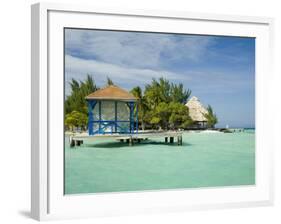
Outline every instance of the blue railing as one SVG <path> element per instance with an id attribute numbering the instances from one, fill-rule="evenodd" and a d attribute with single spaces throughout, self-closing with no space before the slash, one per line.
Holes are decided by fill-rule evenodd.
<path id="1" fill-rule="evenodd" d="M 129 110 L 129 119 L 127 120 L 116 120 L 118 119 L 117 112 L 117 101 L 114 102 L 115 104 L 113 111 L 114 115 L 114 120 L 102 120 L 102 112 L 101 114 L 102 101 L 90 100 L 88 100 L 88 116 L 89 114 L 88 125 L 89 135 L 113 133 L 137 133 L 138 131 L 138 121 L 137 117 L 138 111 L 137 104 L 134 103 L 136 102 L 127 102 L 126 105 L 128 106 Z M 98 108 L 98 112 L 96 115 L 97 118 L 98 116 L 98 120 L 94 120 L 95 116 L 94 117 L 93 111 L 97 103 L 98 103 L 99 107 Z M 134 117 L 134 110 L 136 104 L 136 114 Z M 95 124 L 97 124 L 98 128 L 95 128 Z M 128 125 L 124 126 L 127 122 Z M 136 122 L 135 120 L 136 117 Z M 107 130 L 109 129 L 110 131 Z"/>

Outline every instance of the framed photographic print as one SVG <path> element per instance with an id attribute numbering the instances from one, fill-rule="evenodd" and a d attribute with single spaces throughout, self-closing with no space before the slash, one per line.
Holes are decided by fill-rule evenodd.
<path id="1" fill-rule="evenodd" d="M 272 121 L 270 114 L 272 92 L 270 88 L 273 76 L 271 61 L 273 20 L 269 18 L 158 11 L 97 9 L 90 7 L 41 3 L 32 6 L 32 193 L 31 205 L 32 217 L 39 220 L 65 218 L 90 217 L 159 212 L 184 211 L 190 209 L 255 206 L 272 204 L 273 199 L 272 140 L 269 132 Z"/>

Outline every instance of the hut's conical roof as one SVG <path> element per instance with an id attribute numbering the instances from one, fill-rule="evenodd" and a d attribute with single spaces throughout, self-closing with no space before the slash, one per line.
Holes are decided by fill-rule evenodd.
<path id="1" fill-rule="evenodd" d="M 197 97 L 193 96 L 185 105 L 189 108 L 189 114 L 192 120 L 200 122 L 207 121 L 207 120 L 204 116 L 204 114 L 208 113 L 208 112 Z"/>
<path id="2" fill-rule="evenodd" d="M 128 101 L 136 101 L 137 99 L 137 98 L 127 91 L 115 85 L 110 85 L 106 87 L 98 90 L 90 94 L 86 97 L 86 99 L 91 100 L 91 99 L 100 100 L 109 100 Z"/>

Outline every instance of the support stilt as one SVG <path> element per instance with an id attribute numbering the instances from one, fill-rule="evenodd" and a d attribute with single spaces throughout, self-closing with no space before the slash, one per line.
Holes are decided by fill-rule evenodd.
<path id="1" fill-rule="evenodd" d="M 70 141 L 70 147 L 74 147 L 75 146 L 75 142 L 72 138 Z"/>
<path id="2" fill-rule="evenodd" d="M 180 145 L 180 136 L 178 136 L 177 139 L 177 144 Z"/>
<path id="3" fill-rule="evenodd" d="M 174 141 L 174 137 L 170 137 L 170 143 L 173 143 Z"/>
<path id="4" fill-rule="evenodd" d="M 129 142 L 129 146 L 133 146 L 133 139 L 134 138 L 130 137 Z"/>
<path id="5" fill-rule="evenodd" d="M 177 141 L 178 145 L 182 145 L 182 136 L 178 136 L 177 139 Z"/>

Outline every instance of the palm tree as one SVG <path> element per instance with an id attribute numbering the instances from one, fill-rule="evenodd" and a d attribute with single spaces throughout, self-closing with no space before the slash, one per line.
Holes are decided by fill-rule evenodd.
<path id="1" fill-rule="evenodd" d="M 218 121 L 217 117 L 212 108 L 209 104 L 207 108 L 207 112 L 208 113 L 204 114 L 204 116 L 207 120 L 207 124 L 209 128 L 213 128 L 215 125 L 216 123 L 217 125 Z"/>
<path id="2" fill-rule="evenodd" d="M 69 82 L 70 88 L 71 86 L 71 91 L 70 95 L 66 97 L 65 104 L 65 114 L 70 113 L 75 110 L 83 113 L 87 113 L 87 106 L 85 98 L 87 95 L 97 90 L 97 87 L 92 76 L 88 75 L 85 81 L 80 81 L 80 82 L 74 79 L 73 79 Z"/>
<path id="3" fill-rule="evenodd" d="M 158 104 L 162 101 L 160 91 L 160 86 L 157 80 L 153 78 L 151 84 L 147 84 L 145 87 L 144 95 L 145 95 L 147 102 L 151 110 L 155 109 Z"/>
<path id="4" fill-rule="evenodd" d="M 139 121 L 141 122 L 142 130 L 146 129 L 145 128 L 145 123 L 144 118 L 148 108 L 147 109 L 147 104 L 146 104 L 144 96 L 143 96 L 141 87 L 137 86 L 130 91 L 138 100 L 137 102 L 138 104 L 138 113 Z"/>
<path id="5" fill-rule="evenodd" d="M 107 86 L 114 85 L 113 81 L 107 76 Z"/>
<path id="6" fill-rule="evenodd" d="M 183 85 L 182 83 L 178 84 L 171 83 L 171 87 L 170 91 L 171 101 L 176 102 L 178 102 L 184 104 L 186 103 L 188 98 L 189 98 L 191 94 L 191 90 L 189 89 L 185 90 Z"/>

